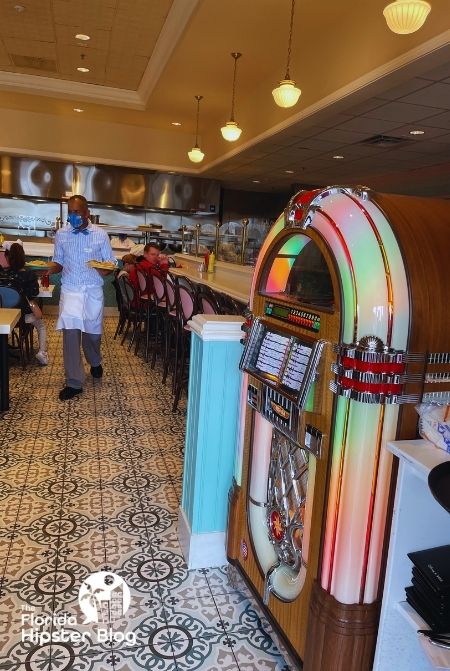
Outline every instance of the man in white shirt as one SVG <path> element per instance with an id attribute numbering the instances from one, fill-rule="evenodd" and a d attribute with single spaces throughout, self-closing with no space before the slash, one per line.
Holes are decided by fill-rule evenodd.
<path id="1" fill-rule="evenodd" d="M 103 374 L 100 351 L 103 316 L 103 276 L 109 273 L 113 270 L 95 269 L 87 265 L 91 260 L 116 263 L 107 233 L 90 222 L 87 201 L 83 196 L 75 195 L 68 200 L 68 225 L 58 230 L 56 234 L 54 254 L 50 273 L 62 272 L 60 305 L 56 329 L 63 330 L 63 352 L 66 382 L 59 394 L 60 400 L 68 400 L 82 392 L 85 375 L 81 352 L 81 347 L 90 366 L 91 375 L 95 378 L 100 378 Z"/>

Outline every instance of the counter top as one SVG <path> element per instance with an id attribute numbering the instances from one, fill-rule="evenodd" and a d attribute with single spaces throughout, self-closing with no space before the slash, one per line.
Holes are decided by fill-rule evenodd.
<path id="1" fill-rule="evenodd" d="M 43 257 L 50 260 L 53 256 L 54 250 L 54 244 L 47 242 L 27 242 L 26 240 L 22 240 L 23 245 L 26 256 L 35 257 L 39 258 Z M 121 259 L 125 254 L 129 253 L 129 249 L 113 249 L 113 254 L 117 259 Z"/>
<path id="2" fill-rule="evenodd" d="M 178 264 L 183 267 L 171 268 L 170 271 L 173 275 L 186 277 L 195 283 L 203 284 L 213 290 L 227 295 L 234 299 L 246 304 L 249 299 L 252 279 L 254 268 L 249 266 L 239 266 L 235 264 L 217 261 L 214 273 L 200 272 L 199 267 L 202 262 L 202 258 L 179 254 L 173 256 Z"/>
<path id="3" fill-rule="evenodd" d="M 445 461 L 450 461 L 450 454 L 444 450 L 437 447 L 432 443 L 423 439 L 411 440 L 392 441 L 387 444 L 387 449 L 391 451 L 396 456 L 408 462 L 415 472 L 417 476 L 426 481 L 429 473 L 435 466 Z"/>
<path id="4" fill-rule="evenodd" d="M 21 313 L 20 309 L 14 308 L 0 308 L 0 335 L 6 335 L 10 334 L 12 330 L 17 323 L 20 317 Z"/>

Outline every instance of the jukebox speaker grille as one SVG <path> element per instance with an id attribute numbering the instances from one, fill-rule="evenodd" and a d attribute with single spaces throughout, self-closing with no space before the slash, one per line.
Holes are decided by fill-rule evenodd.
<path id="1" fill-rule="evenodd" d="M 307 451 L 299 447 L 275 430 L 272 437 L 271 459 L 269 468 L 267 522 L 270 539 L 280 562 L 287 565 L 294 570 L 299 570 L 302 562 L 302 552 L 304 517 L 309 468 L 309 455 Z"/>

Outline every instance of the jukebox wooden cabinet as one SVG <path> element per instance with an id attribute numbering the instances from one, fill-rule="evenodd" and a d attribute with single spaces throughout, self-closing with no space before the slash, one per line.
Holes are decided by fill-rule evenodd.
<path id="1" fill-rule="evenodd" d="M 260 253 L 253 281 L 251 304 L 252 320 L 240 366 L 244 372 L 242 424 L 234 487 L 230 497 L 227 555 L 254 590 L 292 651 L 303 661 L 305 670 L 370 670 L 376 637 L 391 500 L 390 495 L 395 472 L 391 454 L 384 448 L 389 440 L 415 436 L 416 420 L 413 404 L 419 400 L 450 402 L 449 316 L 447 311 L 432 309 L 433 299 L 445 306 L 450 296 L 450 280 L 444 275 L 445 243 L 450 225 L 450 202 L 377 195 L 362 189 L 335 187 L 296 195 L 271 230 Z"/>

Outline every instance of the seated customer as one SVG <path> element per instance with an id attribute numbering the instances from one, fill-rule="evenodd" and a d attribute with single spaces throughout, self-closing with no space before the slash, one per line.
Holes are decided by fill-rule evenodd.
<path id="1" fill-rule="evenodd" d="M 5 255 L 8 262 L 8 268 L 0 268 L 0 283 L 8 282 L 14 287 L 22 293 L 23 300 L 20 306 L 26 322 L 35 326 L 38 334 L 39 346 L 39 350 L 36 355 L 36 358 L 41 365 L 47 365 L 48 361 L 46 328 L 42 318 L 37 318 L 33 313 L 29 301 L 37 296 L 39 292 L 39 285 L 37 275 L 34 270 L 25 269 L 25 254 L 22 245 L 18 243 L 14 243 L 6 250 Z"/>
<path id="2" fill-rule="evenodd" d="M 130 253 L 129 254 L 125 254 L 122 258 L 123 267 L 117 272 L 116 278 L 118 279 L 124 275 L 129 276 L 131 271 L 133 270 L 136 264 L 137 260 L 136 256 Z"/>
<path id="3" fill-rule="evenodd" d="M 169 266 L 168 258 L 162 254 L 157 244 L 153 243 L 148 243 L 144 248 L 142 260 L 135 264 L 135 268 L 129 273 L 129 278 L 136 290 L 139 290 L 139 283 L 137 275 L 137 269 L 144 273 L 159 277 L 161 279 L 165 279 Z"/>
<path id="4" fill-rule="evenodd" d="M 144 247 L 143 258 L 139 263 L 137 267 L 147 272 L 160 278 L 164 278 L 168 270 L 169 266 L 167 256 L 161 253 L 159 246 L 155 243 L 149 243 Z"/>

